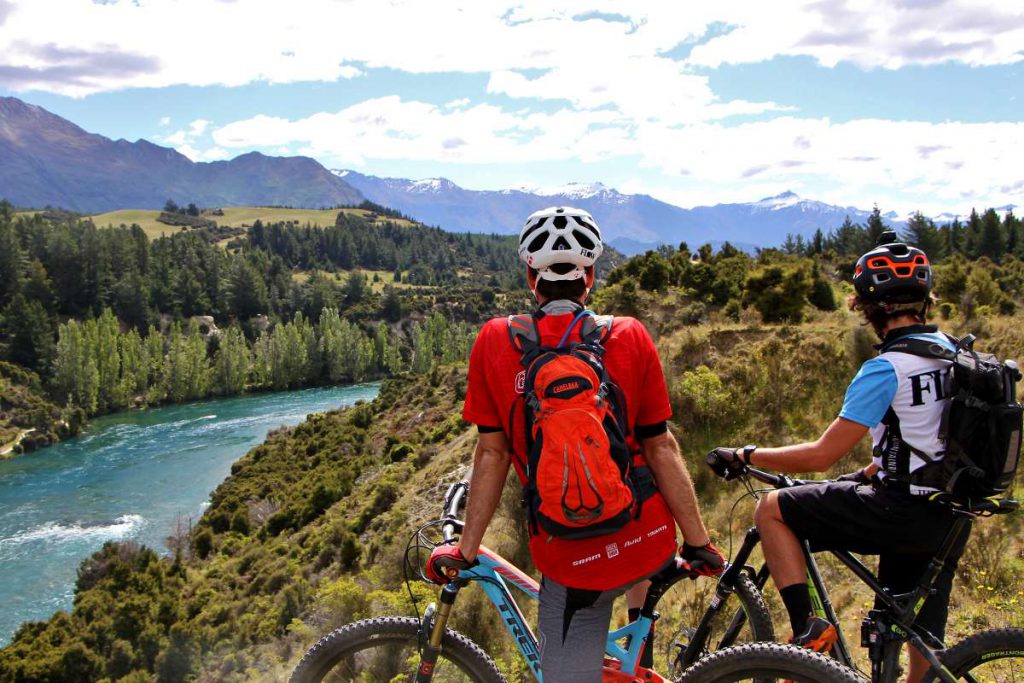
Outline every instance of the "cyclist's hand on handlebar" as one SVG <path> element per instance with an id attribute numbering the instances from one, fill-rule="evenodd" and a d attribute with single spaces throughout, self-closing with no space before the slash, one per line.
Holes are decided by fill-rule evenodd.
<path id="1" fill-rule="evenodd" d="M 454 545 L 439 545 L 432 551 L 427 563 L 427 576 L 432 582 L 443 585 L 457 578 L 460 571 L 467 569 L 478 564 L 477 559 L 471 562 L 464 557 L 460 549 Z"/>
<path id="2" fill-rule="evenodd" d="M 707 463 L 716 474 L 727 480 L 731 480 L 740 476 L 746 472 L 747 467 L 742 460 L 742 454 L 743 448 L 717 447 L 712 450 L 707 454 L 706 459 Z"/>
<path id="3" fill-rule="evenodd" d="M 719 550 L 710 542 L 703 546 L 692 546 L 684 543 L 680 550 L 680 555 L 690 566 L 693 571 L 702 576 L 718 576 L 724 572 L 726 560 Z"/>

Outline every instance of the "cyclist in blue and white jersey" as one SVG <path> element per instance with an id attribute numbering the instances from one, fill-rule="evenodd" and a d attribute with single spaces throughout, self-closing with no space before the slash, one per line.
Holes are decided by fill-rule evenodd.
<path id="1" fill-rule="evenodd" d="M 952 350 L 952 341 L 924 322 L 932 301 L 932 275 L 927 256 L 919 249 L 896 241 L 894 233 L 885 233 L 881 244 L 858 259 L 853 282 L 857 293 L 850 299 L 850 309 L 860 311 L 881 339 L 878 356 L 865 362 L 848 387 L 840 414 L 816 441 L 777 448 L 720 448 L 715 451 L 736 471 L 748 464 L 788 473 L 825 472 L 870 431 L 873 444 L 873 462 L 863 469 L 823 485 L 806 485 L 771 492 L 760 500 L 755 516 L 769 568 L 787 609 L 794 635 L 792 642 L 820 651 L 828 651 L 837 639 L 836 627 L 826 620 L 813 615 L 801 542 L 809 540 L 812 550 L 843 550 L 880 556 L 878 573 L 881 583 L 896 594 L 914 589 L 953 522 L 951 509 L 929 502 L 928 497 L 942 488 L 942 458 L 945 446 L 940 436 L 941 416 L 950 397 L 947 386 L 951 362 L 896 351 L 902 338 L 919 337 Z M 927 599 L 917 622 L 940 638 L 944 633 L 953 574 L 969 532 L 965 532 L 936 582 L 934 594 Z M 909 681 L 918 681 L 929 667 L 923 657 L 911 647 Z"/>

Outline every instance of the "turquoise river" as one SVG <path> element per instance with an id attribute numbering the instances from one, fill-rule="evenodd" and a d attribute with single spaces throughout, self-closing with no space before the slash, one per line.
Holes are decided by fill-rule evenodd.
<path id="1" fill-rule="evenodd" d="M 85 435 L 32 454 L 0 462 L 0 646 L 7 644 L 22 621 L 44 619 L 59 609 L 70 609 L 77 567 L 84 558 L 110 540 L 134 540 L 166 553 L 166 539 L 178 525 L 200 517 L 212 490 L 229 474 L 231 464 L 278 426 L 298 424 L 307 415 L 377 396 L 378 383 L 246 396 L 122 413 L 94 419 Z"/>

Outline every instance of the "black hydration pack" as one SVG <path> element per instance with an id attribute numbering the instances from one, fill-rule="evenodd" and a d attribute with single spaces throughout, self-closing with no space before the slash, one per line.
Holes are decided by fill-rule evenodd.
<path id="1" fill-rule="evenodd" d="M 936 488 L 958 499 L 973 499 L 1003 496 L 1012 488 L 1018 464 L 1024 410 L 1016 398 L 1016 382 L 1021 379 L 1021 372 L 1013 360 L 1000 362 L 994 355 L 973 351 L 974 335 L 967 335 L 962 340 L 946 335 L 956 348 L 952 351 L 940 344 L 919 338 L 903 337 L 883 346 L 882 352 L 896 351 L 923 357 L 949 361 L 951 365 L 946 393 L 950 398 L 943 412 L 938 436 L 947 446 L 940 458 L 921 453 L 900 440 L 898 419 L 891 408 L 882 421 L 888 431 L 883 443 L 895 444 L 908 455 L 912 451 L 928 463 L 912 474 L 902 475 L 898 472 L 887 472 L 886 480 L 899 485 L 914 485 Z M 881 454 L 884 470 L 889 452 Z"/>

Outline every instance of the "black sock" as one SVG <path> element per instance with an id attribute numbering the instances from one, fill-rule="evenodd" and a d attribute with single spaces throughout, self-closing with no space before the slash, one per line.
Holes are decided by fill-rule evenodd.
<path id="1" fill-rule="evenodd" d="M 654 640 L 655 634 L 654 624 L 652 624 L 647 641 L 639 662 L 639 665 L 650 669 L 653 665 Z M 641 612 L 641 608 L 628 608 L 628 615 L 629 621 L 632 622 L 638 619 Z"/>
<path id="2" fill-rule="evenodd" d="M 779 591 L 789 616 L 794 636 L 799 636 L 806 630 L 808 618 L 812 610 L 809 590 L 806 583 L 798 583 L 783 588 Z"/>

